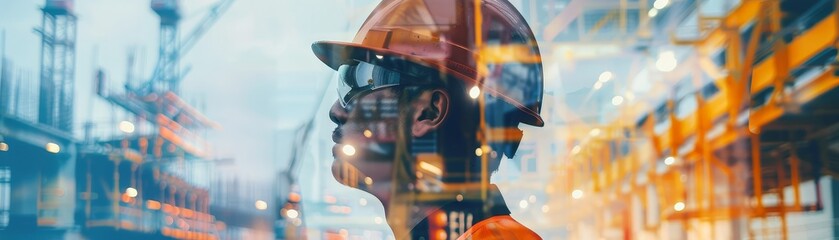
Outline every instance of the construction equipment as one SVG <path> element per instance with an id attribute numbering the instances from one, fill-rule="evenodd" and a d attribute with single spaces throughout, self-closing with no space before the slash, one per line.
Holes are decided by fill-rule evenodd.
<path id="1" fill-rule="evenodd" d="M 151 7 L 160 18 L 159 41 L 159 57 L 154 71 L 150 79 L 141 85 L 133 89 L 138 95 L 146 95 L 153 92 L 164 91 L 170 91 L 178 94 L 180 82 L 185 74 L 180 67 L 180 59 L 189 52 L 205 33 L 208 29 L 214 25 L 217 21 L 231 6 L 234 0 L 221 0 L 213 5 L 209 12 L 183 40 L 179 40 L 179 24 L 182 18 L 179 0 L 151 0 Z"/>

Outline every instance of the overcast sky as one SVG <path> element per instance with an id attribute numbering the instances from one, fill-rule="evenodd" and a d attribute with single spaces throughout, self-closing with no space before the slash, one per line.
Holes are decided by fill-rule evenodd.
<path id="1" fill-rule="evenodd" d="M 331 72 L 311 54 L 310 44 L 317 40 L 350 40 L 366 14 L 373 8 L 374 0 L 308 0 L 304 1 L 250 0 L 237 0 L 230 9 L 207 33 L 189 54 L 182 59 L 181 66 L 192 66 L 181 86 L 182 98 L 192 102 L 205 102 L 205 114 L 221 124 L 223 128 L 210 133 L 208 138 L 216 148 L 215 155 L 220 158 L 234 158 L 236 163 L 231 172 L 254 180 L 269 181 L 277 170 L 285 167 L 291 130 L 314 113 L 314 107 Z M 122 116 L 114 116 L 110 107 L 91 93 L 93 74 L 97 67 L 102 67 L 109 77 L 111 89 L 118 90 L 125 80 L 128 48 L 137 48 L 145 58 L 141 72 L 143 80 L 150 76 L 157 57 L 158 19 L 149 6 L 149 0 L 76 0 L 75 7 L 78 18 L 76 85 L 76 125 L 80 126 L 84 121 L 103 122 L 119 121 Z M 44 4 L 45 0 L 0 0 L 0 29 L 6 32 L 6 56 L 19 69 L 35 74 L 38 70 L 40 39 L 32 30 L 40 24 L 41 14 L 38 8 Z M 181 36 L 187 34 L 195 23 L 203 17 L 215 0 L 182 0 L 184 19 L 181 28 Z"/>

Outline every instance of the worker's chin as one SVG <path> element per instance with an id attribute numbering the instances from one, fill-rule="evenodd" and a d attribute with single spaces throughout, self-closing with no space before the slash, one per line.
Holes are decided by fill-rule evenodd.
<path id="1" fill-rule="evenodd" d="M 342 164 L 347 164 L 336 158 L 332 163 L 331 169 L 334 179 L 338 182 L 344 184 L 344 180 L 341 175 L 342 170 Z"/>
<path id="2" fill-rule="evenodd" d="M 357 151 L 353 156 L 348 156 L 344 154 L 336 152 L 331 167 L 332 174 L 335 180 L 344 185 L 358 189 L 367 190 L 380 181 L 390 181 L 392 172 L 392 156 L 386 156 L 367 151 Z M 366 177 L 373 181 L 368 183 Z"/>
<path id="3" fill-rule="evenodd" d="M 367 191 L 367 187 L 363 181 L 365 174 L 360 171 L 358 167 L 354 165 L 347 161 L 336 158 L 333 162 L 331 167 L 331 171 L 334 179 L 339 183 L 348 187 L 354 188 Z M 345 166 L 353 170 L 345 171 Z M 350 173 L 350 171 L 357 171 L 354 173 Z"/>
<path id="4" fill-rule="evenodd" d="M 331 168 L 332 174 L 335 180 L 340 183 L 347 186 L 354 187 L 349 176 L 354 175 L 349 173 L 349 171 L 359 171 L 360 169 L 350 163 L 350 160 L 353 160 L 351 156 L 347 156 L 339 152 L 340 144 L 336 144 L 333 148 L 333 155 L 334 159 Z M 346 171 L 345 164 L 352 170 Z M 360 174 L 359 173 L 353 174 L 357 176 Z"/>
<path id="5" fill-rule="evenodd" d="M 342 164 L 347 164 L 345 160 L 341 158 L 343 157 L 342 156 L 340 152 L 340 148 L 341 144 L 335 144 L 332 149 L 333 159 L 332 165 L 331 167 L 332 173 L 335 178 L 338 182 L 343 182 L 340 178 L 341 168 Z"/>

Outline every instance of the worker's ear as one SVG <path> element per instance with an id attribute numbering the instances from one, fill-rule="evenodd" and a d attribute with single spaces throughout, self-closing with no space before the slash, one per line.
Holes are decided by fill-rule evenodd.
<path id="1" fill-rule="evenodd" d="M 421 137 L 430 132 L 438 128 L 446 117 L 449 109 L 449 96 L 445 91 L 438 89 L 424 91 L 413 103 L 415 112 L 412 117 L 412 135 L 415 137 Z"/>

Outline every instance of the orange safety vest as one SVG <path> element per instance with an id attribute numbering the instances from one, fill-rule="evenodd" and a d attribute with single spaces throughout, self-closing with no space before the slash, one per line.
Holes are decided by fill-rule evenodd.
<path id="1" fill-rule="evenodd" d="M 474 225 L 470 228 L 462 235 L 457 238 L 457 240 L 482 240 L 486 239 L 523 240 L 541 240 L 541 237 L 531 230 L 515 220 L 509 215 L 497 215 L 483 220 Z"/>

